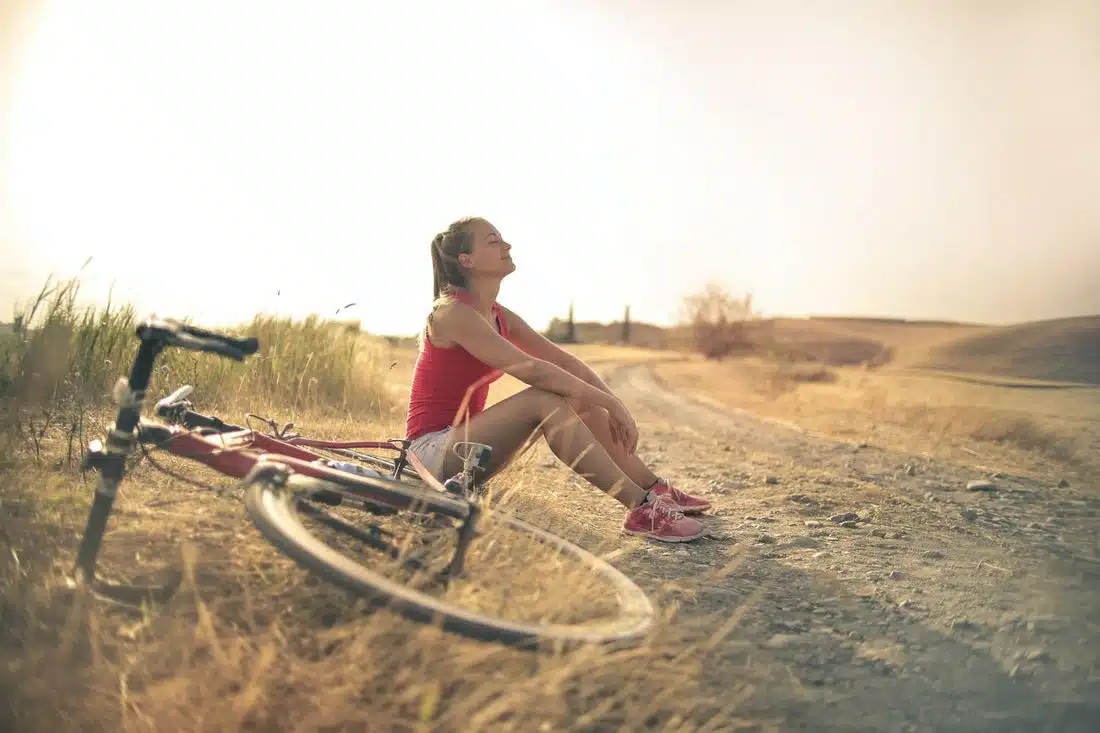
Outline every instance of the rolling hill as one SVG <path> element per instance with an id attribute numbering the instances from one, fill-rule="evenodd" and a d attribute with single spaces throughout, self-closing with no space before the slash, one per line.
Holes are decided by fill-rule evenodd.
<path id="1" fill-rule="evenodd" d="M 1100 315 L 985 328 L 981 331 L 945 341 L 932 348 L 923 357 L 912 362 L 912 367 L 945 371 L 976 373 L 995 376 L 1095 384 L 1100 384 Z"/>
<path id="2" fill-rule="evenodd" d="M 1002 326 L 954 322 L 861 317 L 814 317 L 802 318 L 772 318 L 748 322 L 746 335 L 756 352 L 787 359 L 816 362 L 836 366 L 867 364 L 877 366 L 965 373 L 1003 378 L 1100 384 L 1100 316 L 1066 318 Z M 682 326 L 664 328 L 644 323 L 632 323 L 630 344 L 651 348 L 690 349 L 690 332 Z M 621 323 L 577 322 L 574 329 L 580 343 L 621 343 Z M 561 336 L 564 324 L 558 320 L 551 324 L 550 335 Z"/>

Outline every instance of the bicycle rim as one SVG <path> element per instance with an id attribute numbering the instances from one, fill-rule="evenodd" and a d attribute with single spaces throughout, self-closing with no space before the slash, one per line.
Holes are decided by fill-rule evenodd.
<path id="1" fill-rule="evenodd" d="M 572 542 L 499 511 L 492 511 L 493 522 L 500 522 L 529 541 L 543 545 L 578 564 L 586 572 L 588 581 L 597 585 L 616 609 L 610 618 L 592 623 L 568 623 L 515 620 L 472 609 L 397 581 L 357 560 L 315 535 L 302 523 L 302 514 L 326 513 L 313 507 L 302 498 L 321 487 L 340 490 L 336 484 L 296 474 L 279 481 L 269 473 L 253 475 L 246 489 L 246 510 L 263 536 L 298 565 L 357 595 L 385 600 L 385 607 L 417 622 L 441 625 L 444 630 L 476 639 L 526 647 L 548 642 L 564 645 L 591 643 L 633 642 L 653 628 L 655 611 L 647 595 L 618 569 Z M 575 585 L 556 589 L 564 597 L 572 597 Z M 389 490 L 400 492 L 404 488 L 397 482 L 390 482 Z M 478 573 L 478 567 L 467 567 L 467 573 Z M 358 540 L 371 543 L 365 532 Z"/>

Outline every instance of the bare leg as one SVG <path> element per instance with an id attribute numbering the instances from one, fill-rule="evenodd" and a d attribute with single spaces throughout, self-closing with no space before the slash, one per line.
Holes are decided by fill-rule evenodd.
<path id="1" fill-rule="evenodd" d="M 493 475 L 506 465 L 519 449 L 530 439 L 543 435 L 553 453 L 576 472 L 630 509 L 644 501 L 646 492 L 623 471 L 564 398 L 558 395 L 534 388 L 529 388 L 488 408 L 454 430 L 444 450 L 444 459 L 439 475 L 448 476 L 461 470 L 461 460 L 451 449 L 456 442 L 468 441 L 491 445 L 492 453 L 489 474 Z"/>
<path id="2" fill-rule="evenodd" d="M 630 454 L 612 439 L 609 423 L 610 419 L 607 410 L 594 406 L 581 406 L 577 404 L 572 404 L 575 410 L 601 445 L 615 461 L 623 472 L 642 488 L 648 488 L 658 481 L 658 476 L 635 454 Z"/>

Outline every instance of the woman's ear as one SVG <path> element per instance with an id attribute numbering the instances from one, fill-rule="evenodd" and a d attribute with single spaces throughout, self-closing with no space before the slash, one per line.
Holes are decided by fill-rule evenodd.
<path id="1" fill-rule="evenodd" d="M 466 253 L 460 253 L 458 256 L 458 262 L 464 267 L 468 268 L 472 267 L 472 258 L 470 254 Z"/>

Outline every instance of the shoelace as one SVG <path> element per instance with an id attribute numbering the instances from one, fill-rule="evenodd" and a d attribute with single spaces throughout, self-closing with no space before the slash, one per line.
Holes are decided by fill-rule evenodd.
<path id="1" fill-rule="evenodd" d="M 658 514 L 670 521 L 676 521 L 685 517 L 684 513 L 668 495 L 654 495 L 654 499 L 650 504 L 653 517 L 655 524 Z"/>
<path id="2" fill-rule="evenodd" d="M 685 497 L 684 493 L 662 477 L 658 477 L 657 483 L 662 485 L 668 489 L 666 496 L 675 500 L 676 497 Z"/>

